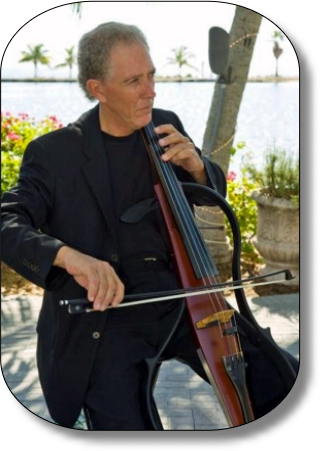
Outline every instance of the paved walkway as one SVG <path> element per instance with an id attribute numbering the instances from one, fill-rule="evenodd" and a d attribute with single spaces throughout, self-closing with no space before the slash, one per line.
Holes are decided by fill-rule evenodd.
<path id="1" fill-rule="evenodd" d="M 36 322 L 42 298 L 34 296 L 28 297 L 24 296 L 18 297 L 8 296 L 1 299 L 1 323 L 2 339 L 1 343 L 2 369 L 6 382 L 14 396 L 28 409 L 48 421 L 52 421 L 46 407 L 38 378 L 36 363 Z M 186 366 L 174 361 L 163 363 L 154 395 L 159 409 L 161 418 L 165 429 L 174 430 L 209 430 L 220 429 L 228 427 L 225 418 L 218 401 L 211 387 Z M 249 300 L 249 304 L 259 323 L 262 327 L 270 327 L 273 337 L 278 344 L 298 358 L 299 354 L 299 294 L 263 297 L 256 297 Z M 234 299 L 227 299 L 231 304 L 236 307 Z M 79 428 L 83 423 L 84 419 L 80 418 Z"/>

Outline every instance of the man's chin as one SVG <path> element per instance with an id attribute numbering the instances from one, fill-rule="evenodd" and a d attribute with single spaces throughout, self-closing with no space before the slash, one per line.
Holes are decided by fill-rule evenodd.
<path id="1" fill-rule="evenodd" d="M 141 116 L 137 122 L 138 123 L 136 124 L 140 126 L 137 128 L 142 128 L 149 124 L 152 120 L 152 113 L 150 110 L 149 112 Z"/>

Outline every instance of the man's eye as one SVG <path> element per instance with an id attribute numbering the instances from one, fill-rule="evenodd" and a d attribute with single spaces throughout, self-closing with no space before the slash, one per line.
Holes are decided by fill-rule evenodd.
<path id="1" fill-rule="evenodd" d="M 136 84 L 137 83 L 139 79 L 137 78 L 133 79 L 128 83 L 131 84 Z"/>

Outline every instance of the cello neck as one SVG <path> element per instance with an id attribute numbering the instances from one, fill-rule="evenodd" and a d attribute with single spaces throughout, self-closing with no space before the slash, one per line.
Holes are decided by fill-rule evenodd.
<path id="1" fill-rule="evenodd" d="M 188 255 L 196 277 L 198 279 L 211 276 L 217 272 L 213 261 L 195 221 L 192 209 L 188 202 L 171 164 L 163 162 L 161 157 L 164 152 L 163 148 L 158 143 L 158 137 L 154 131 L 154 124 L 150 123 L 142 129 L 142 135 L 150 157 L 151 158 L 159 180 L 164 191 L 176 224 Z"/>

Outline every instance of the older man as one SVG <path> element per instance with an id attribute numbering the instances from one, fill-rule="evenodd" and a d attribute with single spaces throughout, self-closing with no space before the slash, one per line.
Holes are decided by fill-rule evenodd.
<path id="1" fill-rule="evenodd" d="M 135 219 L 128 220 L 126 213 L 140 202 L 154 197 L 152 169 L 140 130 L 152 121 L 166 151 L 162 157 L 165 163 L 172 164 L 180 180 L 205 184 L 225 195 L 226 187 L 224 175 L 219 167 L 203 158 L 186 133 L 179 119 L 174 113 L 152 108 L 155 96 L 155 70 L 144 35 L 137 27 L 115 23 L 105 23 L 83 36 L 79 44 L 79 82 L 88 98 L 98 101 L 97 105 L 68 126 L 45 135 L 29 143 L 25 152 L 17 186 L 2 197 L 2 259 L 22 276 L 45 289 L 37 330 L 39 339 L 37 352 L 39 375 L 45 398 L 53 419 L 63 426 L 72 427 L 79 415 L 81 408 L 85 406 L 90 427 L 95 430 L 144 430 L 153 428 L 142 401 L 146 382 L 144 361 L 157 355 L 176 323 L 176 329 L 165 351 L 166 358 L 178 358 L 188 364 L 206 380 L 206 375 L 199 360 L 182 304 L 177 301 L 118 309 L 106 309 L 121 304 L 125 294 L 161 291 L 178 288 L 178 281 L 171 262 L 171 250 L 159 208 L 150 208 Z M 257 389 L 261 382 L 259 377 L 251 392 L 260 394 L 254 403 L 260 415 L 265 413 L 285 396 L 283 383 L 275 384 L 273 395 Z M 70 315 L 66 307 L 59 306 L 60 299 L 85 298 L 93 303 L 94 314 Z"/>

